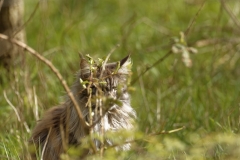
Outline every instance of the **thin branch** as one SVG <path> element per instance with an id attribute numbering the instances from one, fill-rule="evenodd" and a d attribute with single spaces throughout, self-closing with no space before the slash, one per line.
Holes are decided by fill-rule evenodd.
<path id="1" fill-rule="evenodd" d="M 67 84 L 65 80 L 60 73 L 52 63 L 52 62 L 47 59 L 41 55 L 36 51 L 30 47 L 28 46 L 24 43 L 15 39 L 12 39 L 5 35 L 1 34 L 0 35 L 0 39 L 7 40 L 8 40 L 12 43 L 23 49 L 27 51 L 31 54 L 37 58 L 41 61 L 45 63 L 55 74 L 60 81 L 68 95 L 72 101 L 79 117 L 80 121 L 84 128 L 88 128 L 84 120 L 83 115 L 77 102 L 73 94 Z"/>
<path id="2" fill-rule="evenodd" d="M 108 54 L 104 61 L 103 65 L 102 66 L 102 70 L 100 76 L 101 79 L 103 73 L 105 69 L 105 66 L 111 55 L 120 45 L 118 43 Z"/>
<path id="3" fill-rule="evenodd" d="M 144 85 L 142 77 L 140 77 L 139 80 L 140 89 L 142 97 L 143 103 L 143 105 L 145 109 L 146 113 L 150 114 L 148 113 L 150 113 L 150 109 L 151 109 L 149 105 L 149 104 L 146 94 Z M 153 118 L 152 120 L 152 116 L 147 116 L 149 120 L 149 117 L 151 122 L 152 122 Z M 137 68 L 137 72 L 139 73 L 140 72 L 140 68 Z"/>
<path id="4" fill-rule="evenodd" d="M 154 64 L 149 67 L 148 67 L 142 72 L 133 80 L 132 79 L 131 84 L 132 86 L 135 82 L 136 84 L 136 80 L 137 82 L 140 77 L 141 77 L 148 71 L 159 64 L 161 62 L 171 55 L 172 54 L 172 50 L 169 50 L 164 56 L 157 60 Z"/>
<path id="5" fill-rule="evenodd" d="M 46 57 L 54 53 L 55 52 L 60 51 L 63 49 L 60 47 L 56 47 L 54 48 L 53 48 L 43 52 L 42 55 L 44 55 Z"/>
<path id="6" fill-rule="evenodd" d="M 102 158 L 103 157 L 104 145 L 104 132 L 105 134 L 104 130 L 105 126 L 103 125 L 105 125 L 104 121 L 103 112 L 103 106 L 101 102 L 102 101 L 101 98 L 98 100 L 100 104 L 99 106 L 99 110 L 100 114 L 99 112 L 101 118 L 100 133 L 101 131 L 100 140 L 101 144 L 100 145 L 100 157 Z"/>
<path id="7" fill-rule="evenodd" d="M 225 0 L 220 0 L 221 2 L 221 4 L 226 12 L 228 13 L 230 17 L 237 26 L 240 30 L 240 23 L 237 18 L 233 13 L 229 7 L 225 2 Z"/>
<path id="8" fill-rule="evenodd" d="M 136 81 L 148 71 L 157 65 L 164 60 L 170 55 L 172 54 L 172 50 L 169 50 L 168 53 L 166 53 L 163 57 L 158 60 L 152 65 L 149 67 L 148 67 L 133 80 L 132 80 L 131 84 L 132 86 L 135 82 L 136 84 Z M 188 27 L 184 33 L 185 36 L 187 36 L 189 32 L 193 25 L 193 24 L 196 20 L 196 18 L 197 18 L 205 3 L 205 0 L 203 3 L 196 14 L 193 19 L 190 23 Z"/>
<path id="9" fill-rule="evenodd" d="M 12 37 L 13 37 L 23 29 L 30 21 L 34 16 L 39 6 L 40 2 L 40 0 L 39 0 L 33 11 L 30 16 L 27 20 L 28 21 L 24 22 L 24 24 L 18 28 L 18 30 L 14 33 Z"/>
<path id="10" fill-rule="evenodd" d="M 168 131 L 163 131 L 155 133 L 152 133 L 145 136 L 141 138 L 137 139 L 130 140 L 128 141 L 123 142 L 125 143 L 120 144 L 116 144 L 109 146 L 106 149 L 118 147 L 124 145 L 124 144 L 133 143 L 137 141 L 139 141 L 150 138 L 150 137 L 163 134 L 169 134 L 180 131 L 186 128 L 184 125 L 183 127 L 175 129 Z"/>
<path id="11" fill-rule="evenodd" d="M 204 5 L 206 1 L 206 0 L 202 3 L 202 5 L 201 6 L 195 15 L 187 28 L 184 33 L 185 37 L 186 35 L 186 38 L 191 29 L 193 25 L 193 24 L 196 20 L 199 14 L 204 6 Z"/>
<path id="12" fill-rule="evenodd" d="M 93 122 L 93 124 L 88 127 L 92 128 L 93 127 L 100 122 L 102 118 L 106 115 L 111 108 L 112 107 L 109 107 L 103 111 L 102 116 L 99 116 L 99 118 Z"/>
<path id="13" fill-rule="evenodd" d="M 89 111 L 89 126 L 91 126 L 93 121 L 92 108 L 91 100 L 92 96 L 92 91 L 91 87 L 90 89 L 91 85 L 90 83 L 87 88 L 88 93 L 89 95 L 88 100 L 85 107 L 88 107 Z M 95 145 L 94 144 L 94 138 L 92 137 L 93 133 L 93 128 L 91 127 L 89 127 L 89 139 L 90 145 L 94 153 L 94 155 L 97 151 L 97 149 Z M 91 71 L 91 78 L 92 80 L 92 76 L 93 76 Z"/>
<path id="14" fill-rule="evenodd" d="M 163 131 L 155 133 L 152 133 L 148 135 L 148 137 L 153 136 L 159 135 L 162 134 L 170 134 L 176 132 L 177 132 L 186 128 L 184 125 L 183 127 L 175 129 L 168 131 Z"/>

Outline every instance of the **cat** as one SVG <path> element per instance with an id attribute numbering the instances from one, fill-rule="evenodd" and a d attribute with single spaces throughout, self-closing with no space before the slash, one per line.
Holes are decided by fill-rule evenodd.
<path id="1" fill-rule="evenodd" d="M 71 89 L 71 91 L 77 101 L 84 118 L 84 122 L 89 126 L 87 129 L 83 126 L 74 107 L 73 103 L 70 98 L 66 95 L 66 101 L 58 106 L 52 108 L 46 112 L 41 120 L 37 124 L 33 130 L 30 140 L 30 143 L 36 150 L 41 152 L 38 156 L 45 160 L 56 160 L 60 159 L 60 155 L 65 152 L 64 149 L 64 142 L 69 146 L 81 146 L 81 140 L 85 137 L 91 134 L 101 135 L 105 132 L 115 132 L 123 130 L 127 130 L 130 131 L 134 129 L 134 121 L 136 117 L 136 113 L 130 104 L 130 97 L 127 86 L 131 72 L 131 62 L 130 55 L 117 62 L 106 63 L 107 60 L 99 60 L 99 62 L 94 61 L 90 56 L 88 60 L 82 58 L 80 62 L 80 68 L 75 82 Z M 90 141 L 94 144 L 93 149 L 99 150 L 103 142 L 96 138 L 95 138 Z M 118 150 L 130 150 L 130 143 L 125 143 L 115 148 Z M 105 138 L 104 145 L 113 145 L 112 139 Z M 83 157 L 92 153 L 91 149 L 84 151 L 81 156 Z M 35 153 L 31 155 L 33 159 L 37 158 Z M 64 137 L 68 138 L 66 143 Z"/>

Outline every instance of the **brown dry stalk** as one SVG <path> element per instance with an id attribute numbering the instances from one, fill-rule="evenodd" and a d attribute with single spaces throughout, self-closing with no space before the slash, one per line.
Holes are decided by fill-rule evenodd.
<path id="1" fill-rule="evenodd" d="M 33 18 L 39 6 L 40 2 L 41 1 L 37 2 L 37 4 L 34 9 L 30 16 L 27 20 L 27 21 L 24 22 L 23 25 L 19 27 L 15 33 L 14 33 L 12 37 L 16 37 L 14 36 L 20 32 L 20 31 L 24 29 L 24 28 Z"/>
<path id="2" fill-rule="evenodd" d="M 21 123 L 22 121 L 22 125 L 23 124 L 25 128 L 28 133 L 30 132 L 29 126 L 27 125 L 26 121 L 23 121 L 19 114 L 17 109 L 16 108 L 11 102 L 8 98 L 6 94 L 5 90 L 3 91 L 4 97 L 5 99 L 10 106 L 10 108 L 11 106 L 14 111 L 16 115 L 19 122 Z"/>
<path id="3" fill-rule="evenodd" d="M 203 8 L 206 1 L 206 0 L 202 3 L 202 4 L 198 11 L 197 12 L 188 26 L 184 33 L 185 36 L 187 37 L 194 23 L 195 21 L 196 23 L 196 20 L 199 15 L 199 14 Z"/>
<path id="4" fill-rule="evenodd" d="M 43 156 L 48 142 L 50 134 L 51 134 L 52 128 L 52 126 L 49 131 L 47 136 L 46 141 L 43 147 L 41 156 L 41 160 L 43 160 Z"/>
<path id="5" fill-rule="evenodd" d="M 172 50 L 169 50 L 166 54 L 155 62 L 154 61 L 154 65 L 153 63 L 152 65 L 148 67 L 143 71 L 133 80 L 132 80 L 130 84 L 132 85 L 138 81 L 140 77 L 144 76 L 143 75 L 154 67 L 158 65 L 159 63 L 163 61 L 169 56 L 172 54 Z"/>
<path id="6" fill-rule="evenodd" d="M 100 76 L 101 79 L 102 77 L 102 75 L 105 69 L 105 66 L 111 55 L 119 46 L 120 48 L 120 46 L 118 43 L 109 53 L 104 61 L 102 66 L 102 70 Z"/>
<path id="7" fill-rule="evenodd" d="M 238 19 L 234 14 L 226 3 L 225 0 L 220 0 L 221 4 L 222 5 L 224 9 L 227 13 L 238 28 L 240 28 L 240 23 Z"/>
<path id="8" fill-rule="evenodd" d="M 24 43 L 15 39 L 9 37 L 3 34 L 0 34 L 0 39 L 1 39 L 9 41 L 14 44 L 23 49 L 27 51 L 34 56 L 47 65 L 55 74 L 60 81 L 65 90 L 72 101 L 79 117 L 80 121 L 84 128 L 88 128 L 88 126 L 85 122 L 81 111 L 79 106 L 75 98 L 72 93 L 65 80 L 60 73 L 52 63 L 52 62 L 47 59 L 41 55 L 36 51 Z"/>
<path id="9" fill-rule="evenodd" d="M 124 144 L 131 143 L 133 143 L 137 141 L 148 141 L 146 140 L 150 138 L 150 137 L 159 135 L 164 134 L 169 134 L 180 131 L 186 128 L 185 126 L 178 128 L 168 131 L 163 131 L 155 133 L 151 133 L 147 135 L 144 135 L 142 138 L 138 139 L 133 139 L 120 144 L 114 144 L 110 146 L 109 145 L 106 149 L 118 147 Z"/>

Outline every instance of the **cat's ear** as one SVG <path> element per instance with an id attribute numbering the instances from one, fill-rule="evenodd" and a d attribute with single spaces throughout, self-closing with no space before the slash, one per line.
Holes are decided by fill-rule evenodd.
<path id="1" fill-rule="evenodd" d="M 120 73 L 127 74 L 131 72 L 131 68 L 132 64 L 131 59 L 129 54 L 128 56 L 127 56 L 121 60 L 120 61 L 120 67 L 118 71 Z"/>
<path id="2" fill-rule="evenodd" d="M 87 79 L 90 75 L 90 67 L 89 63 L 86 59 L 82 58 L 80 62 L 80 75 L 82 79 Z"/>

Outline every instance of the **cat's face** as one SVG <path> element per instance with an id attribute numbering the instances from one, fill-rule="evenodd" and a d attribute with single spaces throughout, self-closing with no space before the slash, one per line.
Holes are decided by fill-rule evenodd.
<path id="1" fill-rule="evenodd" d="M 87 91 L 87 95 L 101 95 L 115 99 L 121 98 L 122 95 L 126 92 L 127 88 L 128 78 L 131 73 L 131 60 L 129 56 L 128 56 L 117 62 L 107 63 L 103 61 L 98 63 L 94 61 L 90 58 L 88 61 L 84 59 L 81 60 L 80 67 L 80 82 L 85 90 L 85 94 Z"/>

